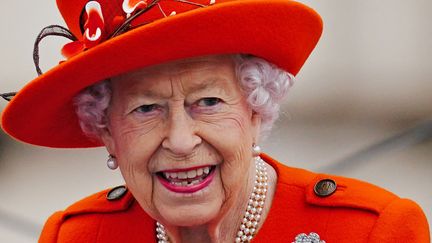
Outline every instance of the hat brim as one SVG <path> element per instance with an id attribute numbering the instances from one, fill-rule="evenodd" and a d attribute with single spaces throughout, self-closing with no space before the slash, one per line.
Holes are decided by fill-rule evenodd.
<path id="1" fill-rule="evenodd" d="M 296 75 L 316 45 L 322 33 L 322 22 L 320 16 L 312 9 L 300 3 L 283 0 L 246 0 L 223 3 L 164 18 L 140 27 L 105 42 L 66 61 L 30 82 L 14 97 L 2 114 L 2 127 L 10 136 L 27 143 L 48 147 L 67 148 L 94 147 L 101 146 L 100 142 L 90 139 L 81 131 L 72 101 L 73 97 L 83 89 L 101 80 L 135 69 L 180 59 L 204 55 L 244 53 L 261 57 Z"/>

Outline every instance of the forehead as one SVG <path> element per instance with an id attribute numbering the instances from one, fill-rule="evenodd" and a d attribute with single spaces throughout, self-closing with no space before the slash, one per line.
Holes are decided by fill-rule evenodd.
<path id="1" fill-rule="evenodd" d="M 220 55 L 216 56 L 211 56 L 192 58 L 175 61 L 150 67 L 143 68 L 138 70 L 120 75 L 112 79 L 115 92 L 126 92 L 130 94 L 137 94 L 149 92 L 167 93 L 171 89 L 173 85 L 179 84 L 184 91 L 192 91 L 214 87 L 219 88 L 231 88 L 237 84 L 235 74 L 235 70 L 233 58 L 227 55 Z"/>

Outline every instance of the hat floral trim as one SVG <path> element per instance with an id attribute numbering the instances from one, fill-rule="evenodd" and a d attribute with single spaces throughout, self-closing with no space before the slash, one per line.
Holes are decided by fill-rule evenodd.
<path id="1" fill-rule="evenodd" d="M 91 48 L 95 46 L 101 42 L 102 38 L 102 33 L 105 24 L 101 6 L 97 1 L 89 1 L 85 7 L 85 11 L 88 17 L 87 21 L 84 25 L 85 30 L 83 36 L 83 40 L 78 40 L 67 44 L 61 49 L 61 53 L 64 57 L 68 59 L 87 49 Z"/>
<path id="2" fill-rule="evenodd" d="M 84 38 L 86 46 L 90 47 L 98 44 L 100 41 L 102 37 L 102 29 L 104 29 L 104 25 L 105 25 L 102 11 L 101 6 L 97 1 L 91 1 L 86 4 L 85 8 L 88 18 L 84 26 L 85 30 L 84 34 Z"/>
<path id="3" fill-rule="evenodd" d="M 163 2 L 175 2 L 193 5 L 199 7 L 206 7 L 215 3 L 215 0 L 210 0 L 208 5 L 193 2 L 185 0 L 152 0 L 151 2 L 147 2 L 147 0 L 123 0 L 122 6 L 123 14 L 122 16 L 115 16 L 112 20 L 110 27 L 114 26 L 118 26 L 113 33 L 107 33 L 108 26 L 105 26 L 105 21 L 103 12 L 101 5 L 98 1 L 89 1 L 85 7 L 85 11 L 87 19 L 84 25 L 84 32 L 82 38 L 76 41 L 67 44 L 62 48 L 61 53 L 65 58 L 69 59 L 78 54 L 93 47 L 106 40 L 121 34 L 133 28 L 132 21 L 146 12 L 155 6 L 157 6 L 164 18 L 178 14 L 174 10 L 169 14 L 165 13 L 160 3 Z"/>
<path id="4" fill-rule="evenodd" d="M 123 11 L 127 14 L 128 17 L 130 17 L 130 15 L 138 9 L 141 9 L 147 7 L 147 1 L 138 0 L 140 1 L 134 0 L 124 0 L 122 6 Z"/>
<path id="5" fill-rule="evenodd" d="M 72 42 L 66 44 L 61 48 L 61 53 L 67 60 L 81 53 L 94 47 L 107 40 L 124 33 L 134 28 L 150 23 L 151 22 L 139 23 L 131 23 L 135 20 L 156 6 L 162 15 L 162 17 L 169 17 L 177 14 L 177 11 L 171 11 L 168 15 L 163 9 L 160 3 L 176 2 L 174 3 L 187 4 L 197 7 L 206 7 L 215 4 L 217 0 L 209 0 L 209 4 L 203 4 L 185 0 L 152 0 L 149 2 L 146 0 L 123 0 L 121 5 L 122 11 L 122 15 L 116 15 L 110 20 L 104 18 L 104 10 L 101 1 L 92 1 L 87 2 L 83 10 L 85 20 L 82 35 L 80 38 L 75 37 L 69 30 L 60 26 L 55 27 L 61 27 L 61 32 L 67 32 L 67 35 L 62 35 L 72 40 Z M 50 35 L 59 35 L 58 30 L 52 30 L 52 32 L 37 38 L 35 45 L 34 58 L 35 65 L 39 75 L 43 74 L 39 66 L 39 50 L 38 45 L 43 38 Z M 109 33 L 110 29 L 115 31 Z M 46 28 L 42 31 L 47 31 Z"/>
<path id="6" fill-rule="evenodd" d="M 85 6 L 85 11 L 87 19 L 84 25 L 84 32 L 81 40 L 78 40 L 67 44 L 62 48 L 61 53 L 65 58 L 69 59 L 78 54 L 99 44 L 103 39 L 107 35 L 105 27 L 105 22 L 104 17 L 100 3 L 97 1 L 89 1 Z M 139 10 L 144 9 L 149 6 L 146 1 L 123 0 L 122 8 L 127 17 L 130 18 L 134 12 Z M 119 22 L 125 20 L 125 16 L 116 16 L 112 22 Z"/>

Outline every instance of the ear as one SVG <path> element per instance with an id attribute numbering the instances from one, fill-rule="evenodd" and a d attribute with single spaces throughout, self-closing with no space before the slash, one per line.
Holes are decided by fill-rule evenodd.
<path id="1" fill-rule="evenodd" d="M 100 138 L 105 146 L 107 150 L 110 155 L 114 155 L 116 154 L 114 138 L 113 137 L 109 127 L 107 127 L 101 132 L 100 137 Z"/>
<path id="2" fill-rule="evenodd" d="M 261 123 L 262 119 L 260 115 L 254 111 L 253 110 L 251 119 L 252 131 L 252 137 L 254 145 L 259 143 L 259 139 L 261 127 Z"/>

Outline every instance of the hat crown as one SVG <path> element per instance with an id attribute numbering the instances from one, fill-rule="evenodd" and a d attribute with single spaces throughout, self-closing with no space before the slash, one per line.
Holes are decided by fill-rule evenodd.
<path id="1" fill-rule="evenodd" d="M 70 31 L 79 39 L 82 37 L 86 30 L 85 29 L 86 22 L 91 18 L 87 7 L 93 3 L 100 5 L 100 9 L 104 24 L 101 35 L 106 38 L 112 34 L 126 19 L 144 8 L 148 8 L 145 13 L 134 19 L 129 28 L 131 28 L 150 23 L 156 20 L 185 12 L 202 7 L 210 6 L 215 3 L 233 1 L 231 0 L 89 0 L 57 0 L 57 6 Z"/>

